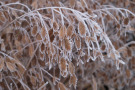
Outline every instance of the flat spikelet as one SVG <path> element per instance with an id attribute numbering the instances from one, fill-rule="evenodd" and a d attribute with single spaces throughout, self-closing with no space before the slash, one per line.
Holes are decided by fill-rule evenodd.
<path id="1" fill-rule="evenodd" d="M 5 22 L 6 19 L 4 17 L 2 12 L 0 12 L 0 21 Z"/>
<path id="2" fill-rule="evenodd" d="M 75 68 L 73 63 L 71 62 L 69 62 L 68 66 L 68 70 L 72 77 L 73 74 L 75 74 Z"/>
<path id="3" fill-rule="evenodd" d="M 40 34 L 38 33 L 36 36 L 37 41 L 38 40 L 42 40 L 42 38 Z"/>
<path id="4" fill-rule="evenodd" d="M 129 18 L 124 18 L 124 25 L 128 25 L 129 21 Z"/>
<path id="5" fill-rule="evenodd" d="M 79 33 L 82 37 L 86 35 L 86 28 L 83 22 L 80 21 L 78 26 L 79 32 Z"/>
<path id="6" fill-rule="evenodd" d="M 31 31 L 32 36 L 36 36 L 38 29 L 37 31 L 37 26 L 33 26 L 32 30 Z"/>
<path id="7" fill-rule="evenodd" d="M 69 0 L 69 3 L 71 7 L 74 7 L 75 5 L 76 0 Z"/>
<path id="8" fill-rule="evenodd" d="M 71 38 L 71 37 L 73 34 L 73 26 L 71 24 L 69 27 L 68 25 L 67 32 L 67 37 L 70 38 Z"/>
<path id="9" fill-rule="evenodd" d="M 53 25 L 54 30 L 58 30 L 59 28 L 59 26 L 57 22 L 55 21 L 54 20 Z"/>
<path id="10" fill-rule="evenodd" d="M 44 39 L 46 35 L 46 32 L 45 27 L 42 27 L 41 30 L 41 37 Z"/>
<path id="11" fill-rule="evenodd" d="M 67 62 L 63 56 L 60 60 L 60 71 L 62 76 L 65 77 L 68 75 L 67 68 Z"/>
<path id="12" fill-rule="evenodd" d="M 14 72 L 16 70 L 15 65 L 15 64 L 8 62 L 6 62 L 7 68 L 12 72 Z"/>
<path id="13" fill-rule="evenodd" d="M 66 30 L 66 27 L 65 26 L 61 26 L 59 33 L 59 37 L 61 40 L 64 39 Z"/>
<path id="14" fill-rule="evenodd" d="M 74 76 L 70 76 L 69 84 L 74 86 L 75 90 L 76 89 L 77 83 L 77 78 L 75 74 L 72 75 Z"/>
<path id="15" fill-rule="evenodd" d="M 29 56 L 32 57 L 33 55 L 34 49 L 33 45 L 30 45 L 29 48 Z"/>
<path id="16" fill-rule="evenodd" d="M 75 45 L 78 51 L 79 50 L 81 49 L 81 40 L 79 36 L 77 34 L 75 37 Z"/>
<path id="17" fill-rule="evenodd" d="M 71 51 L 71 44 L 69 40 L 70 39 L 65 38 L 64 40 L 65 44 L 65 48 L 67 51 Z"/>
<path id="18" fill-rule="evenodd" d="M 66 66 L 67 62 L 64 58 L 63 56 L 60 61 L 60 68 L 62 72 L 63 70 L 63 72 L 67 70 L 67 64 Z"/>

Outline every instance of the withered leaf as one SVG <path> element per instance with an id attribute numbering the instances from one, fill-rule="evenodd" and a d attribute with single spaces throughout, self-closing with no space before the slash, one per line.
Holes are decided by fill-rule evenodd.
<path id="1" fill-rule="evenodd" d="M 79 33 L 81 36 L 85 36 L 86 33 L 86 29 L 84 23 L 80 21 L 79 23 L 78 30 L 79 28 Z"/>

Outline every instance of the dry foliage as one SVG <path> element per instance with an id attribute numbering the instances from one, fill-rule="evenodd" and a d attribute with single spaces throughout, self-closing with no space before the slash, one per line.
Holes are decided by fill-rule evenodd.
<path id="1" fill-rule="evenodd" d="M 135 14 L 135 2 L 132 0 L 1 0 L 0 3 L 0 89 L 5 90 L 58 90 L 56 89 L 65 90 L 109 90 L 113 89 L 120 90 L 135 90 L 135 81 L 134 77 L 135 65 Z M 116 6 L 117 7 L 112 6 L 112 2 Z"/>

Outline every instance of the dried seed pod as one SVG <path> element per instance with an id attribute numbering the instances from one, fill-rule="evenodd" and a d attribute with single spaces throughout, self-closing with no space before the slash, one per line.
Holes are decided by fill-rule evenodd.
<path id="1" fill-rule="evenodd" d="M 49 32 L 50 41 L 51 41 L 52 43 L 55 38 L 53 31 L 53 29 L 50 29 Z"/>
<path id="2" fill-rule="evenodd" d="M 44 54 L 40 52 L 39 51 L 39 56 L 42 61 L 44 60 Z"/>
<path id="3" fill-rule="evenodd" d="M 119 30 L 121 26 L 120 25 L 120 24 L 117 24 L 116 26 Z"/>
<path id="4" fill-rule="evenodd" d="M 77 82 L 77 78 L 75 74 L 74 73 L 71 77 L 70 75 L 70 79 L 69 82 L 70 86 L 73 85 L 76 90 Z"/>
<path id="5" fill-rule="evenodd" d="M 43 40 L 46 36 L 46 32 L 45 27 L 42 27 L 41 32 L 41 36 Z"/>
<path id="6" fill-rule="evenodd" d="M 15 44 L 18 51 L 21 51 L 22 50 L 21 43 L 17 40 L 15 40 Z"/>
<path id="7" fill-rule="evenodd" d="M 42 40 L 41 35 L 38 33 L 36 36 L 37 41 L 38 40 Z"/>
<path id="8" fill-rule="evenodd" d="M 55 20 L 53 23 L 53 28 L 54 30 L 58 30 L 59 28 L 59 26 L 57 22 Z"/>
<path id="9" fill-rule="evenodd" d="M 54 55 L 56 51 L 55 52 L 55 48 L 51 42 L 51 44 L 50 48 L 52 55 Z"/>
<path id="10" fill-rule="evenodd" d="M 29 47 L 29 56 L 32 57 L 34 52 L 34 47 L 35 46 L 31 45 Z"/>
<path id="11" fill-rule="evenodd" d="M 107 13 L 106 17 L 109 22 L 111 20 L 111 16 L 108 14 Z"/>
<path id="12" fill-rule="evenodd" d="M 65 26 L 61 26 L 59 33 L 59 37 L 60 39 L 64 39 L 65 36 L 66 28 Z"/>
<path id="13" fill-rule="evenodd" d="M 69 3 L 72 8 L 76 5 L 75 4 L 76 0 L 69 0 Z"/>
<path id="14" fill-rule="evenodd" d="M 81 36 L 85 36 L 86 34 L 86 28 L 83 22 L 80 21 L 79 23 L 78 30 L 79 28 L 79 33 Z"/>
<path id="15" fill-rule="evenodd" d="M 25 20 L 21 22 L 21 27 L 26 28 L 28 25 L 29 27 L 29 25 L 28 21 Z"/>
<path id="16" fill-rule="evenodd" d="M 60 61 L 60 70 L 64 72 L 65 71 L 67 71 L 67 62 L 63 56 Z"/>
<path id="17" fill-rule="evenodd" d="M 33 85 L 35 86 L 36 84 L 36 78 L 34 76 L 30 76 L 30 80 Z"/>
<path id="18" fill-rule="evenodd" d="M 102 45 L 101 50 L 103 50 L 103 52 L 106 48 L 106 46 L 104 45 Z"/>
<path id="19" fill-rule="evenodd" d="M 129 18 L 124 18 L 124 24 L 127 25 L 128 25 L 129 21 Z"/>
<path id="20" fill-rule="evenodd" d="M 67 37 L 70 38 L 72 37 L 73 33 L 73 26 L 71 24 L 69 27 L 68 25 L 67 32 Z"/>
<path id="21" fill-rule="evenodd" d="M 45 67 L 45 62 L 42 60 L 38 60 L 38 62 L 41 67 Z"/>
<path id="22" fill-rule="evenodd" d="M 65 38 L 64 40 L 65 44 L 65 48 L 67 51 L 71 51 L 71 44 L 69 40 L 70 39 Z"/>
<path id="23" fill-rule="evenodd" d="M 29 37 L 26 35 L 24 35 L 24 37 L 22 39 L 23 44 L 29 43 L 30 41 Z"/>
<path id="24" fill-rule="evenodd" d="M 87 7 L 85 5 L 85 1 L 84 0 L 80 0 L 81 4 L 83 7 L 83 8 Z"/>
<path id="25" fill-rule="evenodd" d="M 25 71 L 25 69 L 23 65 L 19 63 L 17 63 L 17 68 L 21 76 Z"/>
<path id="26" fill-rule="evenodd" d="M 33 26 L 33 29 L 31 31 L 32 36 L 36 36 L 38 32 L 37 27 L 38 26 Z"/>
<path id="27" fill-rule="evenodd" d="M 126 75 L 129 79 L 131 77 L 131 73 L 129 69 L 127 69 L 126 71 Z"/>
<path id="28" fill-rule="evenodd" d="M 40 52 L 43 53 L 44 53 L 45 49 L 45 45 L 42 43 L 40 47 Z"/>
<path id="29" fill-rule="evenodd" d="M 31 6 L 35 9 L 37 9 L 38 6 L 37 1 L 38 0 L 36 0 L 32 2 Z"/>

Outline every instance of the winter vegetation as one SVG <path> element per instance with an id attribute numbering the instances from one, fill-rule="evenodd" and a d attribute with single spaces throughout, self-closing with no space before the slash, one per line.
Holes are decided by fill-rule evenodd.
<path id="1" fill-rule="evenodd" d="M 0 3 L 0 90 L 135 90 L 135 0 L 1 0 Z"/>

